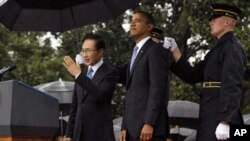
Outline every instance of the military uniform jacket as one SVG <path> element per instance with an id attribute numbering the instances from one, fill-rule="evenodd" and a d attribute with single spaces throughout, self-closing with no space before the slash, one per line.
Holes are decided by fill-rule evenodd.
<path id="1" fill-rule="evenodd" d="M 185 60 L 182 58 L 176 63 L 172 64 L 171 69 L 176 75 L 185 81 L 189 83 L 206 82 L 221 82 L 220 87 L 216 88 L 203 88 L 200 97 L 200 128 L 198 132 L 197 141 L 217 141 L 215 136 L 215 132 L 216 128 L 220 121 L 228 121 L 232 124 L 242 124 L 242 116 L 240 112 L 240 103 L 242 96 L 242 85 L 243 79 L 244 69 L 246 65 L 246 56 L 244 51 L 239 41 L 235 36 L 233 32 L 228 32 L 221 37 L 210 51 L 205 57 L 205 59 L 197 64 L 193 67 Z"/>

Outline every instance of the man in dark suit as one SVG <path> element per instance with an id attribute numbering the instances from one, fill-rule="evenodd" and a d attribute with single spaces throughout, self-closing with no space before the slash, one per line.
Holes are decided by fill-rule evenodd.
<path id="1" fill-rule="evenodd" d="M 127 90 L 125 102 L 125 109 L 122 124 L 122 129 L 120 137 L 121 141 L 166 141 L 166 137 L 168 136 L 169 130 L 167 107 L 166 98 L 167 100 L 166 90 L 168 74 L 166 70 L 168 70 L 166 60 L 167 59 L 165 54 L 167 50 L 162 47 L 158 47 L 159 44 L 155 43 L 150 37 L 150 32 L 154 26 L 154 20 L 152 15 L 142 11 L 138 11 L 133 13 L 131 21 L 130 30 L 130 34 L 134 39 L 136 43 L 130 63 L 126 65 L 122 70 L 128 70 L 121 72 L 120 76 L 127 76 L 124 79 L 125 85 Z"/>
<path id="2" fill-rule="evenodd" d="M 168 45 L 172 44 L 170 49 L 172 53 L 175 63 L 171 66 L 171 70 L 179 77 L 185 81 L 192 84 L 199 82 L 202 82 L 202 92 L 200 96 L 200 126 L 197 135 L 197 141 L 208 141 L 229 140 L 230 136 L 230 125 L 235 124 L 243 124 L 242 115 L 240 111 L 241 100 L 243 93 L 243 76 L 247 61 L 245 52 L 240 42 L 233 32 L 235 26 L 241 10 L 233 5 L 219 3 L 212 5 L 212 13 L 209 22 L 211 30 L 211 35 L 217 38 L 217 41 L 209 52 L 205 57 L 206 58 L 193 66 L 192 67 L 182 55 L 175 41 L 170 38 L 165 38 L 164 43 L 164 47 L 168 48 Z"/>
<path id="3" fill-rule="evenodd" d="M 88 68 L 81 72 L 80 66 L 73 61 L 69 56 L 65 56 L 63 64 L 70 74 L 75 77 L 75 86 L 68 124 L 66 134 L 65 141 L 102 141 L 115 141 L 113 130 L 112 116 L 111 109 L 111 101 L 116 82 L 117 82 L 117 71 L 111 66 L 107 63 L 103 61 L 103 59 L 105 44 L 103 40 L 98 35 L 94 34 L 90 34 L 85 36 L 82 46 L 82 52 L 84 63 Z"/>

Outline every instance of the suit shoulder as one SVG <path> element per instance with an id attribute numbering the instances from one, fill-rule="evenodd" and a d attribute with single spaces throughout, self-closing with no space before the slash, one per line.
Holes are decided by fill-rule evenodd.
<path id="1" fill-rule="evenodd" d="M 155 53 L 154 52 L 156 53 L 165 54 L 165 55 L 170 53 L 169 50 L 164 48 L 162 43 L 156 43 L 154 41 L 151 45 L 151 47 L 149 49 L 151 53 Z"/>
<path id="2" fill-rule="evenodd" d="M 239 51 L 243 51 L 244 53 L 244 49 L 240 41 L 237 37 L 233 36 L 227 40 L 224 45 L 224 49 L 227 51 L 233 50 L 234 51 L 238 50 Z"/>
<path id="3" fill-rule="evenodd" d="M 155 42 L 151 39 L 149 39 L 148 42 L 150 46 L 154 47 L 158 45 L 159 44 Z"/>
<path id="4" fill-rule="evenodd" d="M 117 72 L 117 68 L 110 64 L 109 62 L 105 61 L 103 64 L 103 69 L 104 67 L 103 71 L 104 69 L 107 73 L 110 72 Z"/>

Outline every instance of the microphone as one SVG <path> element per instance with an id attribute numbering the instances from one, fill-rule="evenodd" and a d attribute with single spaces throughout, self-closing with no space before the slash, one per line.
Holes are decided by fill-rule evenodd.
<path id="1" fill-rule="evenodd" d="M 1 69 L 0 71 L 0 75 L 2 75 L 7 72 L 9 72 L 15 69 L 16 69 L 16 65 L 15 64 L 11 64 L 13 65 L 10 65 Z"/>

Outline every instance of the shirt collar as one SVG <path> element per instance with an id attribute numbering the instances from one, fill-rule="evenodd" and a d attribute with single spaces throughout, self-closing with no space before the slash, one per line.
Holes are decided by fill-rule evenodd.
<path id="1" fill-rule="evenodd" d="M 150 39 L 150 36 L 148 36 L 144 38 L 138 43 L 135 45 L 138 47 L 137 54 L 139 51 L 143 46 L 146 42 L 147 41 Z"/>
<path id="2" fill-rule="evenodd" d="M 228 40 L 228 39 L 233 37 L 234 36 L 235 36 L 233 32 L 231 31 L 229 32 L 228 32 L 223 35 L 218 39 L 217 40 L 214 45 L 214 47 L 216 47 Z"/>
<path id="3" fill-rule="evenodd" d="M 103 63 L 103 57 L 100 61 L 92 66 L 91 65 L 89 66 L 88 67 L 89 70 L 91 66 L 92 69 L 93 71 L 93 77 L 94 75 L 98 69 Z"/>

